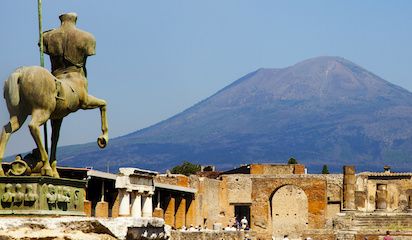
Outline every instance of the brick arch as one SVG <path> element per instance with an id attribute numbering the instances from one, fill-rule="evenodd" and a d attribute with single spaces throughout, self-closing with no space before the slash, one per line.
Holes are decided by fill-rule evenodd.
<path id="1" fill-rule="evenodd" d="M 257 232 L 257 238 L 267 239 L 264 237 L 272 235 L 272 222 L 270 201 L 276 189 L 280 189 L 282 186 L 289 185 L 293 185 L 302 189 L 308 198 L 308 229 L 324 228 L 326 222 L 327 192 L 327 184 L 325 179 L 307 176 L 291 176 L 283 177 L 268 177 L 270 176 L 252 178 L 251 215 L 251 228 Z"/>
<path id="2" fill-rule="evenodd" d="M 284 185 L 276 189 L 271 195 L 269 204 L 271 208 L 272 236 L 281 236 L 284 234 L 292 234 L 307 229 L 308 221 L 308 199 L 305 192 L 300 187 L 293 185 Z"/>

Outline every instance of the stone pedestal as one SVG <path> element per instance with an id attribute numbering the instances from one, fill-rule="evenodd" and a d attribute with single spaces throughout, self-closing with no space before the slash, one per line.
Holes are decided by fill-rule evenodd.
<path id="1" fill-rule="evenodd" d="M 162 218 L 163 220 L 164 216 L 164 212 L 163 209 L 159 207 L 160 208 L 155 208 L 153 212 L 153 217 Z"/>
<path id="2" fill-rule="evenodd" d="M 0 177 L 0 215 L 8 215 L 12 214 L 21 215 L 69 215 L 86 216 L 84 207 L 85 199 L 85 193 L 86 181 L 80 180 L 47 177 L 45 176 L 10 176 L 6 177 Z"/>
<path id="3" fill-rule="evenodd" d="M 101 201 L 96 204 L 95 213 L 95 217 L 102 218 L 108 218 L 109 210 L 109 206 L 108 202 L 102 201 Z"/>
<path id="4" fill-rule="evenodd" d="M 123 190 L 119 190 L 120 200 L 119 212 L 119 216 L 130 216 L 130 193 L 122 189 Z"/>

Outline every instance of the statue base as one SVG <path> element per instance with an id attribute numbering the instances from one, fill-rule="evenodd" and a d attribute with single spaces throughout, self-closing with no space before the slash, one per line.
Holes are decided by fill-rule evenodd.
<path id="1" fill-rule="evenodd" d="M 73 179 L 47 177 L 45 176 L 8 176 L 6 177 L 0 177 L 0 215 L 35 215 L 39 216 L 44 215 L 58 215 L 85 216 L 84 208 L 86 181 Z"/>

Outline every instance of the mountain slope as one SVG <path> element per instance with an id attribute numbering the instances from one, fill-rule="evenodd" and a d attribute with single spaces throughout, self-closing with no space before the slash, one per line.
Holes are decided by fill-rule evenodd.
<path id="1" fill-rule="evenodd" d="M 412 126 L 412 94 L 404 89 L 388 82 L 347 60 L 337 57 L 317 57 L 283 69 L 260 69 L 241 78 L 210 97 L 179 114 L 148 128 L 112 140 L 106 150 L 100 151 L 94 146 L 86 145 L 64 147 L 60 149 L 60 164 L 81 166 L 88 165 L 103 168 L 109 160 L 112 166 L 136 166 L 153 169 L 164 170 L 173 166 L 184 160 L 205 164 L 215 164 L 222 168 L 230 168 L 241 163 L 260 162 L 285 162 L 290 156 L 294 156 L 310 167 L 318 168 L 327 163 L 331 169 L 339 170 L 343 164 L 355 164 L 361 168 L 380 169 L 383 164 L 389 164 L 399 169 L 412 170 L 409 166 L 412 150 Z M 73 161 L 82 158 L 83 162 Z"/>

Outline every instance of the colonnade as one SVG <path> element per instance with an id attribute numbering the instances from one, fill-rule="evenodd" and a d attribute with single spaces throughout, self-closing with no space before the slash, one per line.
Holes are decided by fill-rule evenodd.
<path id="1" fill-rule="evenodd" d="M 158 173 L 145 170 L 133 168 L 120 168 L 120 173 L 116 180 L 116 187 L 118 190 L 119 212 L 119 216 L 128 217 L 152 217 L 153 209 L 152 197 L 154 193 L 155 188 L 153 182 L 153 176 Z"/>
<path id="2" fill-rule="evenodd" d="M 120 200 L 119 215 L 121 216 L 144 217 L 152 217 L 153 207 L 152 200 L 153 192 L 132 191 L 128 191 L 125 189 L 119 189 L 119 196 Z"/>

